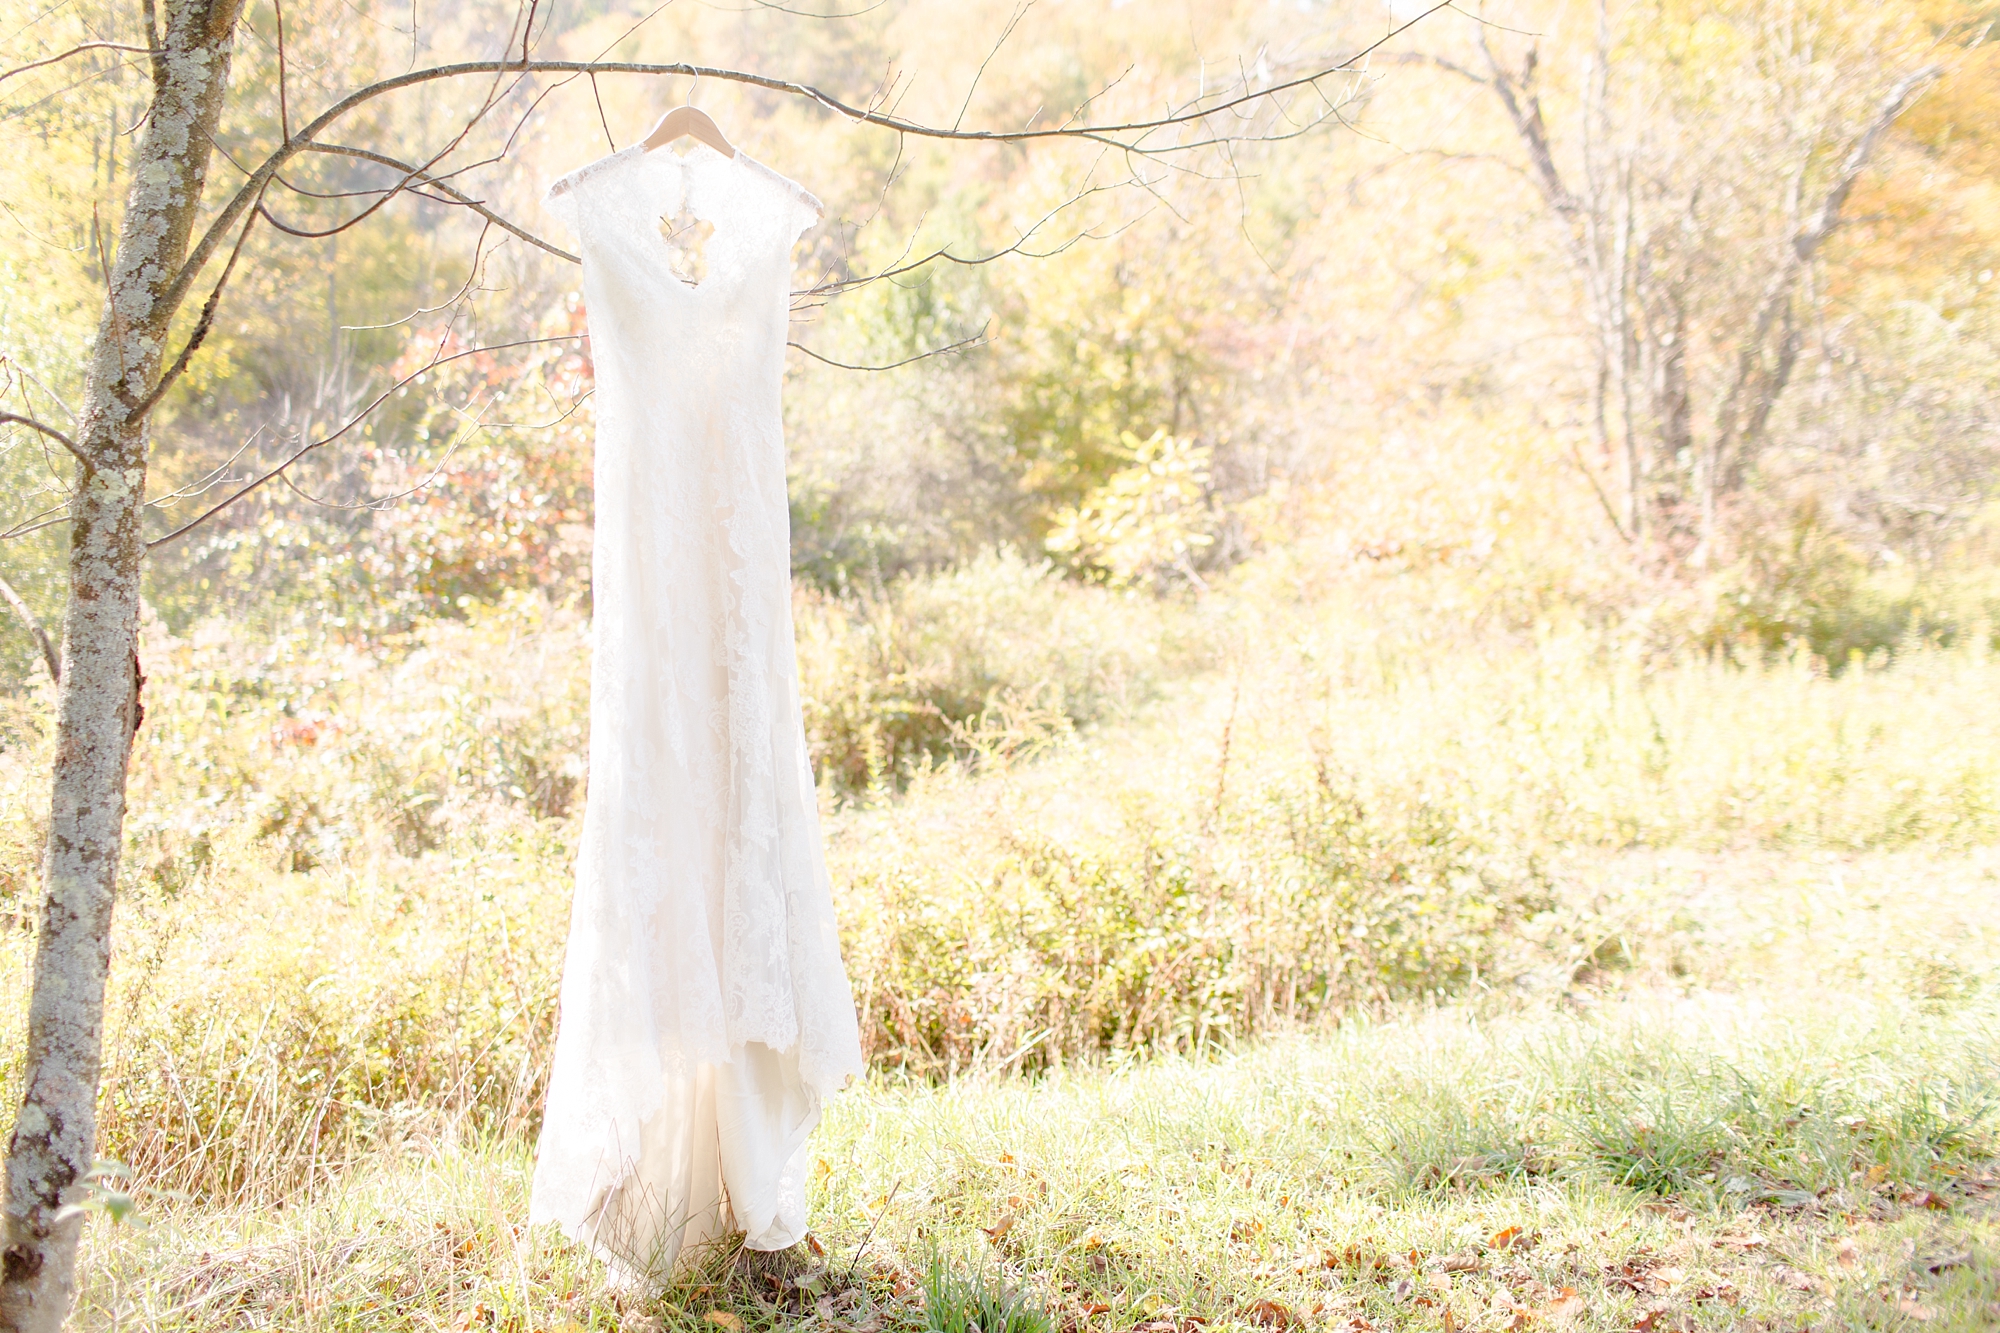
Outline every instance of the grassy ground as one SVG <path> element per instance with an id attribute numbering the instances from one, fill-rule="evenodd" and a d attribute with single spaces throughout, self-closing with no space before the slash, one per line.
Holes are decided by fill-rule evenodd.
<path id="1" fill-rule="evenodd" d="M 1992 1320 L 1996 964 L 2000 964 L 2000 663 L 1976 643 L 1828 669 L 1804 655 L 1735 665 L 1651 647 L 1637 632 L 1447 615 L 1424 592 L 1292 587 L 1284 566 L 1256 566 L 1198 603 L 1132 599 L 1002 559 L 872 600 L 800 599 L 811 732 L 824 772 L 830 864 L 874 1080 L 838 1102 L 818 1140 L 814 1191 L 827 1272 L 782 1291 L 721 1271 L 652 1300 L 619 1293 L 557 1239 L 518 1230 L 549 1045 L 583 769 L 583 622 L 528 598 L 386 644 L 245 640 L 222 625 L 148 643 L 148 715 L 136 760 L 110 1004 L 101 1150 L 116 1161 L 91 1225 L 84 1327 L 558 1330 L 815 1322 L 826 1329 L 1191 1331 L 1197 1325 L 1376 1327 L 1988 1326 Z M 0 1105 L 17 1097 L 47 743 L 47 695 L 0 699 Z"/>
<path id="2" fill-rule="evenodd" d="M 1606 883 L 1628 885 L 1637 947 L 1556 996 L 1487 992 L 1224 1051 L 926 1084 L 885 1075 L 839 1099 L 815 1142 L 814 1205 L 825 1270 L 784 1292 L 716 1271 L 651 1300 L 607 1290 L 587 1262 L 551 1234 L 522 1232 L 529 1158 L 522 1139 L 476 1138 L 431 1125 L 289 1207 L 214 1208 L 140 1197 L 145 1226 L 92 1223 L 85 1328 L 737 1329 L 802 1324 L 838 1330 L 932 1327 L 980 1281 L 1025 1315 L 1080 1329 L 1290 1328 L 1991 1328 L 2000 1317 L 2000 1126 L 1994 857 L 1630 857 L 1605 868 Z M 1673 921 L 1704 925 L 1672 942 Z"/>

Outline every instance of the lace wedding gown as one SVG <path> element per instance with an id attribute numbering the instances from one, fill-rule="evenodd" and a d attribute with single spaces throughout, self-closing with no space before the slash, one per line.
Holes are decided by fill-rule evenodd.
<path id="1" fill-rule="evenodd" d="M 805 1234 L 803 1146 L 826 1097 L 862 1068 L 854 1009 L 838 946 L 800 710 L 789 587 L 789 529 L 780 405 L 794 239 L 820 215 L 812 195 L 756 162 L 698 146 L 688 156 L 631 147 L 553 184 L 547 202 L 579 238 L 596 381 L 594 608 L 589 784 L 560 1004 L 560 1023 L 532 1191 L 531 1222 L 556 1221 L 631 1279 L 665 1278 L 684 1251 L 740 1229 L 753 1249 L 783 1249 Z"/>

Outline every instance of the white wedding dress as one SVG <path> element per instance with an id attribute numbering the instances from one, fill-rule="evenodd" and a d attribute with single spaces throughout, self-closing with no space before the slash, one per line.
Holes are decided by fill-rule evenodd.
<path id="1" fill-rule="evenodd" d="M 811 194 L 754 161 L 698 146 L 688 155 L 628 148 L 555 182 L 547 202 L 578 237 L 596 383 L 594 606 L 589 782 L 551 1077 L 532 1190 L 531 1222 L 555 1221 L 633 1280 L 661 1280 L 689 1250 L 740 1230 L 751 1248 L 782 1249 L 805 1235 L 804 1144 L 826 1097 L 862 1069 L 853 1001 L 840 956 L 800 710 L 789 585 L 789 526 L 780 407 L 794 240 L 820 216 Z"/>

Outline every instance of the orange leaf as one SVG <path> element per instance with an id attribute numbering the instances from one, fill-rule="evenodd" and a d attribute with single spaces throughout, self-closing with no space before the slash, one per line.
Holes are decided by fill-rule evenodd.
<path id="1" fill-rule="evenodd" d="M 992 1227 L 982 1229 L 990 1240 L 997 1243 L 1011 1230 L 1016 1220 L 1014 1213 L 1008 1213 L 1001 1216 Z"/>
<path id="2" fill-rule="evenodd" d="M 1288 1329 L 1298 1322 L 1296 1315 L 1284 1304 L 1268 1299 L 1259 1299 L 1251 1308 L 1248 1317 L 1251 1322 L 1264 1327 L 1282 1330 Z"/>
<path id="3" fill-rule="evenodd" d="M 1553 1319 L 1568 1319 L 1576 1317 L 1583 1313 L 1586 1303 L 1575 1287 L 1565 1286 L 1557 1291 L 1549 1303 L 1546 1312 Z"/>
<path id="4" fill-rule="evenodd" d="M 1509 1226 L 1493 1234 L 1488 1240 L 1489 1247 L 1498 1250 L 1506 1250 L 1524 1244 L 1525 1237 L 1522 1228 L 1518 1226 Z"/>
<path id="5" fill-rule="evenodd" d="M 740 1317 L 728 1312 L 719 1310 L 710 1310 L 705 1317 L 707 1321 L 730 1333 L 742 1333 L 744 1325 Z"/>
<path id="6" fill-rule="evenodd" d="M 1852 1237 L 1845 1237 L 1836 1246 L 1836 1260 L 1841 1268 L 1850 1269 L 1857 1267 L 1860 1261 L 1857 1243 Z"/>

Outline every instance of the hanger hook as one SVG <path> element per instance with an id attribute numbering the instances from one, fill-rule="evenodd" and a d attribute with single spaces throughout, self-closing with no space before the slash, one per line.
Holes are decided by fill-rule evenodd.
<path id="1" fill-rule="evenodd" d="M 699 80 L 699 75 L 691 76 L 684 100 L 684 105 L 692 106 L 692 95 Z"/>

